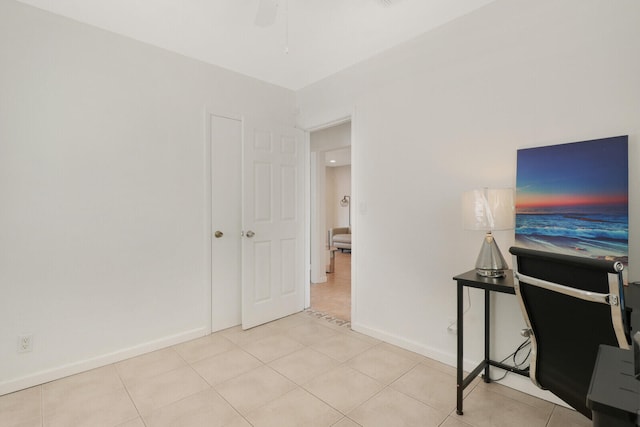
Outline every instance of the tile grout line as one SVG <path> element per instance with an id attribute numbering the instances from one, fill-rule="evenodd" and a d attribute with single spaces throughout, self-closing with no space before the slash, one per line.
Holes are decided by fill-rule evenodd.
<path id="1" fill-rule="evenodd" d="M 133 398 L 126 383 L 125 382 L 117 367 L 117 363 L 113 363 L 113 366 L 115 371 L 118 376 L 119 379 L 123 386 L 125 391 L 136 411 L 138 415 L 138 417 L 142 422 L 145 427 L 148 426 Z M 126 420 L 129 421 L 131 420 Z"/>

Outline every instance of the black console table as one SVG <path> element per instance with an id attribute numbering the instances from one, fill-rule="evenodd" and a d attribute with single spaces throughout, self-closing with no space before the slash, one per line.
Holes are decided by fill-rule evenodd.
<path id="1" fill-rule="evenodd" d="M 592 411 L 594 427 L 634 427 L 640 425 L 640 379 L 634 378 L 634 368 L 633 351 L 604 345 L 600 345 L 587 397 L 587 405 Z M 624 290 L 628 319 L 632 336 L 640 330 L 640 282 L 628 284 Z"/>
<path id="2" fill-rule="evenodd" d="M 640 380 L 635 379 L 633 374 L 634 370 L 633 355 L 632 351 L 609 346 L 601 345 L 599 349 L 587 398 L 587 406 L 592 410 L 594 427 L 633 427 L 637 426 L 640 404 Z"/>
<path id="3" fill-rule="evenodd" d="M 463 415 L 463 390 L 484 370 L 483 380 L 490 383 L 489 369 L 491 365 L 523 376 L 529 376 L 529 370 L 516 368 L 490 359 L 490 291 L 515 295 L 513 271 L 508 269 L 504 278 L 489 278 L 478 275 L 474 269 L 465 273 L 456 276 L 452 279 L 457 280 L 457 403 L 456 414 Z M 463 291 L 465 286 L 485 290 L 484 319 L 484 359 L 467 377 L 463 378 Z"/>

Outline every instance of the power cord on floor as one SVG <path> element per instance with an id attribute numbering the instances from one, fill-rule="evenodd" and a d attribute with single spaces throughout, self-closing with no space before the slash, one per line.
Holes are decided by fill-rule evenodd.
<path id="1" fill-rule="evenodd" d="M 511 357 L 513 361 L 513 367 L 520 369 L 525 369 L 524 364 L 528 361 L 531 354 L 531 339 L 527 338 L 524 342 L 520 344 L 516 350 L 510 354 L 500 361 L 500 363 L 503 363 Z M 528 350 L 521 362 L 517 362 L 518 354 L 523 350 L 528 347 Z M 506 371 L 500 378 L 496 379 L 492 379 L 490 378 L 492 382 L 498 382 L 502 380 L 507 376 L 510 371 Z"/>

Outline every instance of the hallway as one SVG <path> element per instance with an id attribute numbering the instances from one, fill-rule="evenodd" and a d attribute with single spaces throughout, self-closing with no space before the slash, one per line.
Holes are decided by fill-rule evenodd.
<path id="1" fill-rule="evenodd" d="M 318 312 L 342 321 L 351 321 L 351 254 L 337 251 L 335 255 L 335 264 L 334 273 L 327 273 L 327 282 L 315 284 L 311 284 L 311 311 Z"/>

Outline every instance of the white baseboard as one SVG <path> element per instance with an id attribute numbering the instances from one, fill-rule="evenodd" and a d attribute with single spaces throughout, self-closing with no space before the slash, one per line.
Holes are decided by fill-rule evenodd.
<path id="1" fill-rule="evenodd" d="M 352 323 L 351 328 L 356 331 L 373 337 L 386 342 L 435 360 L 455 368 L 457 363 L 457 355 L 452 353 L 445 352 L 440 349 L 430 347 L 425 345 L 378 329 L 370 328 L 359 323 Z M 533 384 L 530 379 L 516 374 L 510 374 L 498 383 L 500 384 L 533 396 L 565 407 L 569 407 L 566 403 L 551 393 L 547 391 L 540 389 Z M 465 371 L 469 372 L 477 367 L 480 361 L 476 360 L 463 359 L 463 366 Z"/>
<path id="2" fill-rule="evenodd" d="M 368 327 L 359 323 L 352 322 L 351 328 L 356 331 L 402 348 L 422 355 L 444 363 L 455 367 L 456 361 L 455 355 L 451 355 L 433 347 L 429 347 L 417 342 L 409 340 L 403 337 L 391 334 L 385 331 Z"/>
<path id="3" fill-rule="evenodd" d="M 74 362 L 44 370 L 18 378 L 0 382 L 0 396 L 20 390 L 49 382 L 58 379 L 114 363 L 146 353 L 167 347 L 207 335 L 208 331 L 204 327 L 190 330 L 137 345 L 87 359 Z"/>

